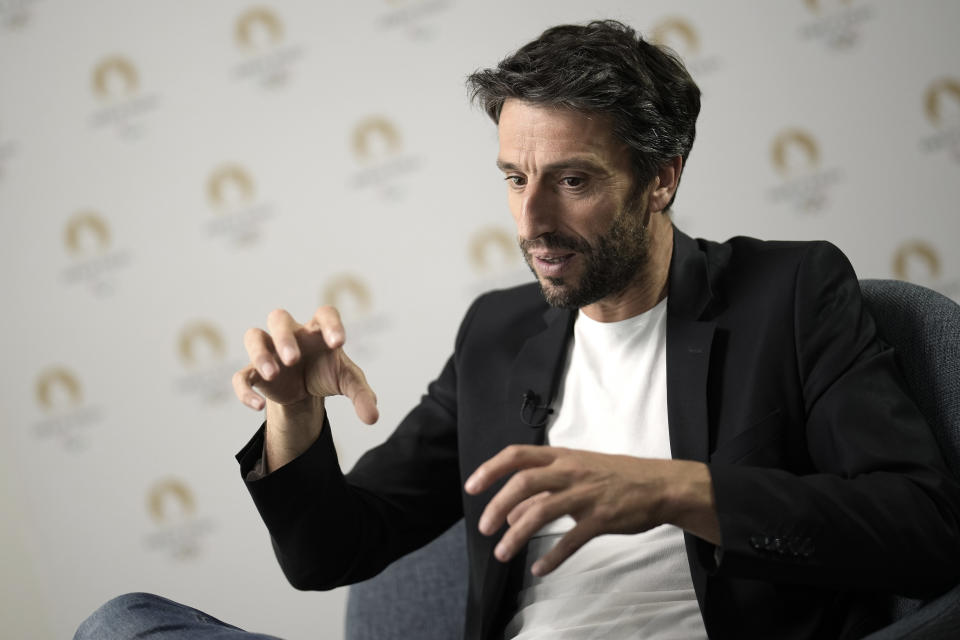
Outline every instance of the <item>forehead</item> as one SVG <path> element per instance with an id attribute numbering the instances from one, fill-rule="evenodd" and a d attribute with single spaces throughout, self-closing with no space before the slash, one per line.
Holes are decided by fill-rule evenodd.
<path id="1" fill-rule="evenodd" d="M 605 165 L 619 165 L 628 160 L 628 150 L 626 145 L 614 136 L 611 118 L 604 114 L 589 114 L 566 108 L 533 104 L 515 99 L 508 99 L 503 105 L 498 126 L 501 162 L 516 163 L 532 156 L 555 159 L 569 155 L 588 156 Z"/>

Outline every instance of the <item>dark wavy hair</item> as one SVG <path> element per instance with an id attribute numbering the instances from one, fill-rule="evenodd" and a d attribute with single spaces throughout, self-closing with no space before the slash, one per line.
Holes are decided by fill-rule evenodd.
<path id="1" fill-rule="evenodd" d="M 630 147 L 638 189 L 645 187 L 662 166 L 678 155 L 686 162 L 695 138 L 695 124 L 700 108 L 700 91 L 679 58 L 668 50 L 647 42 L 627 25 L 613 20 L 602 20 L 583 25 L 566 25 L 554 27 L 500 62 L 496 68 L 476 71 L 466 79 L 474 100 L 497 124 L 505 99 L 513 98 L 536 104 L 566 107 L 582 112 L 606 114 L 612 118 L 614 134 Z"/>

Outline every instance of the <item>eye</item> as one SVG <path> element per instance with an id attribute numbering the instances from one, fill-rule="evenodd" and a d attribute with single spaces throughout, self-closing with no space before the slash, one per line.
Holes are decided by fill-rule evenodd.
<path id="1" fill-rule="evenodd" d="M 581 188 L 585 185 L 586 179 L 580 176 L 564 176 L 561 180 L 562 184 L 567 187 L 576 189 L 577 188 Z"/>
<path id="2" fill-rule="evenodd" d="M 526 180 L 523 176 L 519 175 L 508 175 L 504 178 L 511 186 L 516 187 L 520 187 L 526 184 Z"/>

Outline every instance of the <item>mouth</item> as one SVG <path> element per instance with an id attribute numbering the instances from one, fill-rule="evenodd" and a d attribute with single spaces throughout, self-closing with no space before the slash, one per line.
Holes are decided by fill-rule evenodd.
<path id="1" fill-rule="evenodd" d="M 538 273 L 543 276 L 552 277 L 558 277 L 568 270 L 572 262 L 576 255 L 575 253 L 540 253 L 531 255 L 531 259 Z"/>

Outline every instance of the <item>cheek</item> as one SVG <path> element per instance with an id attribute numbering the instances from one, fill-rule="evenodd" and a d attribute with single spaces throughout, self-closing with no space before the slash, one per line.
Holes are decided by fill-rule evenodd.
<path id="1" fill-rule="evenodd" d="M 577 207 L 570 211 L 570 219 L 581 234 L 588 236 L 595 236 L 604 234 L 610 227 L 618 215 L 618 208 L 606 198 L 602 201 L 594 202 Z"/>
<path id="2" fill-rule="evenodd" d="M 510 212 L 515 222 L 519 222 L 522 209 L 522 199 L 521 195 L 512 190 L 508 190 L 507 199 Z"/>

